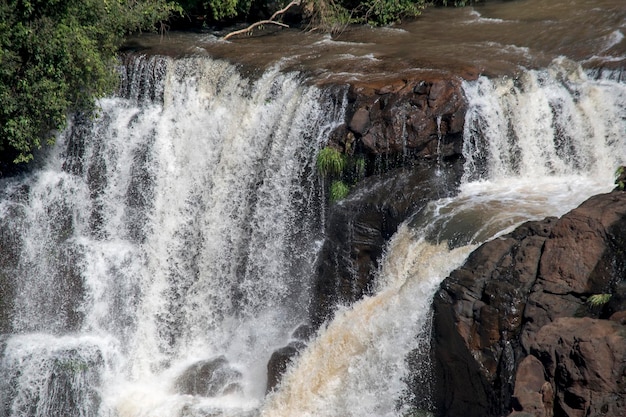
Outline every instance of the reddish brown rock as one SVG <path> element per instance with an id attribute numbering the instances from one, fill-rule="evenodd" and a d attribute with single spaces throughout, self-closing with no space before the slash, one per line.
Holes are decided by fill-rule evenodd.
<path id="1" fill-rule="evenodd" d="M 515 387 L 513 397 L 514 403 L 514 407 L 536 417 L 553 417 L 554 392 L 553 387 L 546 379 L 544 375 L 545 371 L 541 362 L 535 357 L 531 355 L 524 358 L 518 367 L 515 382 Z"/>
<path id="2" fill-rule="evenodd" d="M 531 347 L 532 354 L 540 359 L 550 385 L 554 387 L 554 405 L 555 415 L 574 417 L 592 416 L 623 417 L 626 413 L 626 327 L 613 321 L 584 318 L 567 317 L 558 319 L 540 329 Z"/>
<path id="3" fill-rule="evenodd" d="M 347 123 L 350 132 L 356 136 L 358 150 L 366 154 L 391 156 L 408 154 L 418 157 L 446 157 L 457 156 L 461 154 L 463 128 L 466 105 L 461 86 L 461 78 L 433 76 L 429 79 L 385 81 L 381 84 L 356 84 L 351 87 Z"/>
<path id="4" fill-rule="evenodd" d="M 615 192 L 593 197 L 562 218 L 527 223 L 510 234 L 486 243 L 470 255 L 464 266 L 454 272 L 443 282 L 434 302 L 434 350 L 437 367 L 437 402 L 442 415 L 470 417 L 500 416 L 512 411 L 516 401 L 530 404 L 531 414 L 540 415 L 538 411 L 550 396 L 546 385 L 541 404 L 536 395 L 525 394 L 527 387 L 515 387 L 515 378 L 519 365 L 531 352 L 544 328 L 560 318 L 585 316 L 606 319 L 616 311 L 623 310 L 626 290 L 623 280 L 626 271 L 626 192 Z M 575 403 L 590 410 L 604 407 L 598 392 L 590 397 L 576 392 L 581 383 L 564 392 L 562 385 L 554 384 L 554 415 L 577 416 Z M 612 293 L 611 299 L 605 305 L 594 307 L 586 302 L 590 295 Z M 588 354 L 612 355 L 611 350 L 588 350 L 579 355 L 579 361 L 589 361 Z M 569 402 L 565 399 L 576 395 L 583 399 Z M 538 393 L 537 386 L 531 384 L 531 392 Z M 569 411 L 563 411 L 560 404 L 567 404 Z M 542 356 L 538 356 L 550 374 Z"/>

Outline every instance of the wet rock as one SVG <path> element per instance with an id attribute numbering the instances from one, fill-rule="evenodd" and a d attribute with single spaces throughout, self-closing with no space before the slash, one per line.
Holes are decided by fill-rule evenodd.
<path id="1" fill-rule="evenodd" d="M 552 386 L 546 379 L 545 375 L 545 371 L 541 362 L 535 357 L 531 355 L 524 358 L 518 367 L 515 382 L 515 388 L 513 398 L 514 408 L 518 410 L 523 410 L 530 415 L 537 417 L 553 417 L 554 394 Z"/>
<path id="2" fill-rule="evenodd" d="M 347 119 L 350 132 L 355 135 L 359 150 L 369 155 L 385 155 L 389 157 L 410 155 L 417 158 L 428 157 L 446 157 L 457 156 L 461 154 L 463 128 L 466 106 L 460 79 L 453 77 L 433 76 L 428 79 L 398 80 L 380 85 L 373 83 L 352 85 L 349 96 L 350 102 Z"/>
<path id="3" fill-rule="evenodd" d="M 306 345 L 300 341 L 292 341 L 287 346 L 280 348 L 273 352 L 267 365 L 268 376 L 266 392 L 272 391 L 280 382 L 287 368 L 293 359 Z"/>
<path id="4" fill-rule="evenodd" d="M 174 385 L 177 392 L 181 394 L 205 396 L 206 397 L 214 397 L 240 391 L 241 387 L 239 381 L 241 377 L 241 373 L 230 365 L 225 357 L 221 356 L 213 359 L 200 361 L 192 365 L 183 372 L 176 380 Z"/>
<path id="5" fill-rule="evenodd" d="M 364 296 L 371 293 L 381 257 L 386 243 L 397 230 L 398 226 L 411 215 L 423 209 L 429 201 L 447 196 L 453 193 L 460 178 L 462 167 L 459 160 L 439 164 L 439 171 L 434 163 L 424 162 L 409 168 L 398 169 L 383 175 L 366 178 L 351 192 L 350 196 L 330 208 L 326 225 L 326 237 L 319 259 L 312 297 L 311 320 L 314 326 L 318 326 L 331 317 L 335 307 L 341 304 L 350 304 Z"/>
<path id="6" fill-rule="evenodd" d="M 510 234 L 486 243 L 471 254 L 466 263 L 443 282 L 434 302 L 433 350 L 436 360 L 436 403 L 441 415 L 470 417 L 500 416 L 512 411 L 516 403 L 518 408 L 524 403 L 538 416 L 542 406 L 545 410 L 543 415 L 550 415 L 545 405 L 549 398 L 547 391 L 541 391 L 547 397 L 540 402 L 537 396 L 524 393 L 539 391 L 524 376 L 530 365 L 526 362 L 519 372 L 520 364 L 536 347 L 543 328 L 564 317 L 587 317 L 607 319 L 621 308 L 625 293 L 624 289 L 626 236 L 626 193 L 615 192 L 593 197 L 561 218 L 526 223 Z M 554 387 L 554 415 L 579 415 L 561 411 L 566 397 L 574 396 L 573 391 L 563 391 L 563 384 Z M 572 411 L 578 406 L 596 410 L 596 398 L 605 398 L 597 393 L 591 398 L 581 396 L 585 401 L 577 405 L 575 400 L 565 403 Z M 606 305 L 595 307 L 586 302 L 591 294 L 613 294 Z M 518 388 L 515 384 L 516 373 L 520 375 L 524 385 Z M 589 350 L 579 360 L 589 361 Z M 609 355 L 608 350 L 598 351 L 599 355 Z M 552 331 L 567 331 L 562 327 Z M 543 358 L 538 356 L 545 367 Z"/>
<path id="7" fill-rule="evenodd" d="M 280 382 L 287 368 L 295 356 L 306 347 L 306 343 L 313 334 L 313 327 L 307 324 L 302 324 L 292 334 L 292 341 L 287 345 L 274 351 L 268 362 L 267 367 L 268 374 L 267 381 L 266 392 L 271 392 Z"/>
<path id="8" fill-rule="evenodd" d="M 365 134 L 370 125 L 369 111 L 365 108 L 359 108 L 354 114 L 349 124 L 349 128 L 354 132 L 361 135 Z"/>

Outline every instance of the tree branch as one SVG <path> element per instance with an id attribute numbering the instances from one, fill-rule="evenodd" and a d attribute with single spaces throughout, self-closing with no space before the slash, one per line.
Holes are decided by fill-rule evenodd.
<path id="1" fill-rule="evenodd" d="M 289 28 L 289 25 L 279 22 L 275 20 L 278 15 L 284 14 L 287 10 L 293 6 L 300 4 L 301 0 L 294 0 L 282 9 L 275 12 L 269 19 L 256 22 L 252 24 L 246 28 L 239 30 L 231 32 L 226 35 L 221 39 L 226 40 L 234 36 L 251 32 L 255 28 L 267 24 L 271 24 L 283 27 Z"/>
<path id="2" fill-rule="evenodd" d="M 290 8 L 293 6 L 298 5 L 300 5 L 301 1 L 302 0 L 295 0 L 291 2 L 286 6 L 282 9 L 277 11 L 271 16 L 269 20 L 273 21 L 278 15 L 283 14 Z"/>

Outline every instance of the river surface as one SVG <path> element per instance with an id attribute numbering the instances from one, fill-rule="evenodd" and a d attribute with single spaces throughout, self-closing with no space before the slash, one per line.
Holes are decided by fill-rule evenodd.
<path id="1" fill-rule="evenodd" d="M 143 35 L 130 41 L 129 45 L 171 55 L 208 54 L 258 69 L 280 62 L 283 69 L 305 71 L 319 81 L 354 81 L 403 76 L 417 76 L 421 73 L 435 71 L 459 74 L 469 78 L 479 75 L 516 75 L 525 69 L 545 68 L 556 57 L 562 56 L 580 63 L 588 68 L 623 68 L 626 58 L 626 3 L 622 0 L 520 0 L 516 1 L 491 1 L 464 8 L 428 8 L 417 19 L 390 27 L 374 28 L 363 26 L 347 27 L 335 36 L 292 29 L 281 30 L 269 35 L 224 41 L 210 33 L 200 34 L 169 33 L 163 36 Z"/>

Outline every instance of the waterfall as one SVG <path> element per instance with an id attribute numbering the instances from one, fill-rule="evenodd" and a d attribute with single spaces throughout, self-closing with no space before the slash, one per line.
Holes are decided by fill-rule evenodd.
<path id="1" fill-rule="evenodd" d="M 371 296 L 338 311 L 285 376 L 282 388 L 269 398 L 262 416 L 386 416 L 427 415 L 433 408 L 428 398 L 414 398 L 415 394 L 428 396 L 430 377 L 428 362 L 430 302 L 439 284 L 479 244 L 506 232 L 524 221 L 562 215 L 592 195 L 612 190 L 615 169 L 626 162 L 626 85 L 613 77 L 595 79 L 574 63 L 558 58 L 549 69 L 523 72 L 518 79 L 481 77 L 463 84 L 468 103 L 464 136 L 465 173 L 457 196 L 432 202 L 402 225 L 389 243 L 378 279 L 378 290 Z M 415 365 L 415 357 L 426 363 Z"/>
<path id="2" fill-rule="evenodd" d="M 527 220 L 565 213 L 591 195 L 612 189 L 614 168 L 626 162 L 626 85 L 617 76 L 598 77 L 561 58 L 548 69 L 527 71 L 514 78 L 491 79 L 484 77 L 463 83 L 468 103 L 464 142 L 465 174 L 457 196 L 434 201 L 402 224 L 387 246 L 374 293 L 351 306 L 339 308 L 333 320 L 322 327 L 291 365 L 279 387 L 265 398 L 266 364 L 274 349 L 287 345 L 294 330 L 308 318 L 309 291 L 323 234 L 322 196 L 315 171 L 315 156 L 335 127 L 344 120 L 346 95 L 307 85 L 302 76 L 272 68 L 246 79 L 234 65 L 204 57 L 191 58 L 133 57 L 121 68 L 122 84 L 117 95 L 100 100 L 97 116 L 75 115 L 42 166 L 21 177 L 0 179 L 0 417 L 343 416 L 401 416 L 429 410 L 428 330 L 431 298 L 440 283 L 477 245 Z M 423 385 L 424 399 L 410 389 L 411 381 Z"/>
<path id="3" fill-rule="evenodd" d="M 265 393 L 266 364 L 273 350 L 288 342 L 291 331 L 308 318 L 308 291 L 321 236 L 321 199 L 314 165 L 316 153 L 343 115 L 345 98 L 306 85 L 298 74 L 284 74 L 274 67 L 254 79 L 244 79 L 234 65 L 206 58 L 173 59 L 136 57 L 123 66 L 120 94 L 100 101 L 96 118 L 76 116 L 46 160 L 46 165 L 26 177 L 4 180 L 0 214 L 2 218 L 2 246 L 12 250 L 2 256 L 2 281 L 10 282 L 9 335 L 0 340 L 0 416 L 51 417 L 212 415 L 219 411 L 227 415 L 246 415 L 258 408 Z M 210 383 L 202 385 L 198 372 L 212 375 Z"/>

